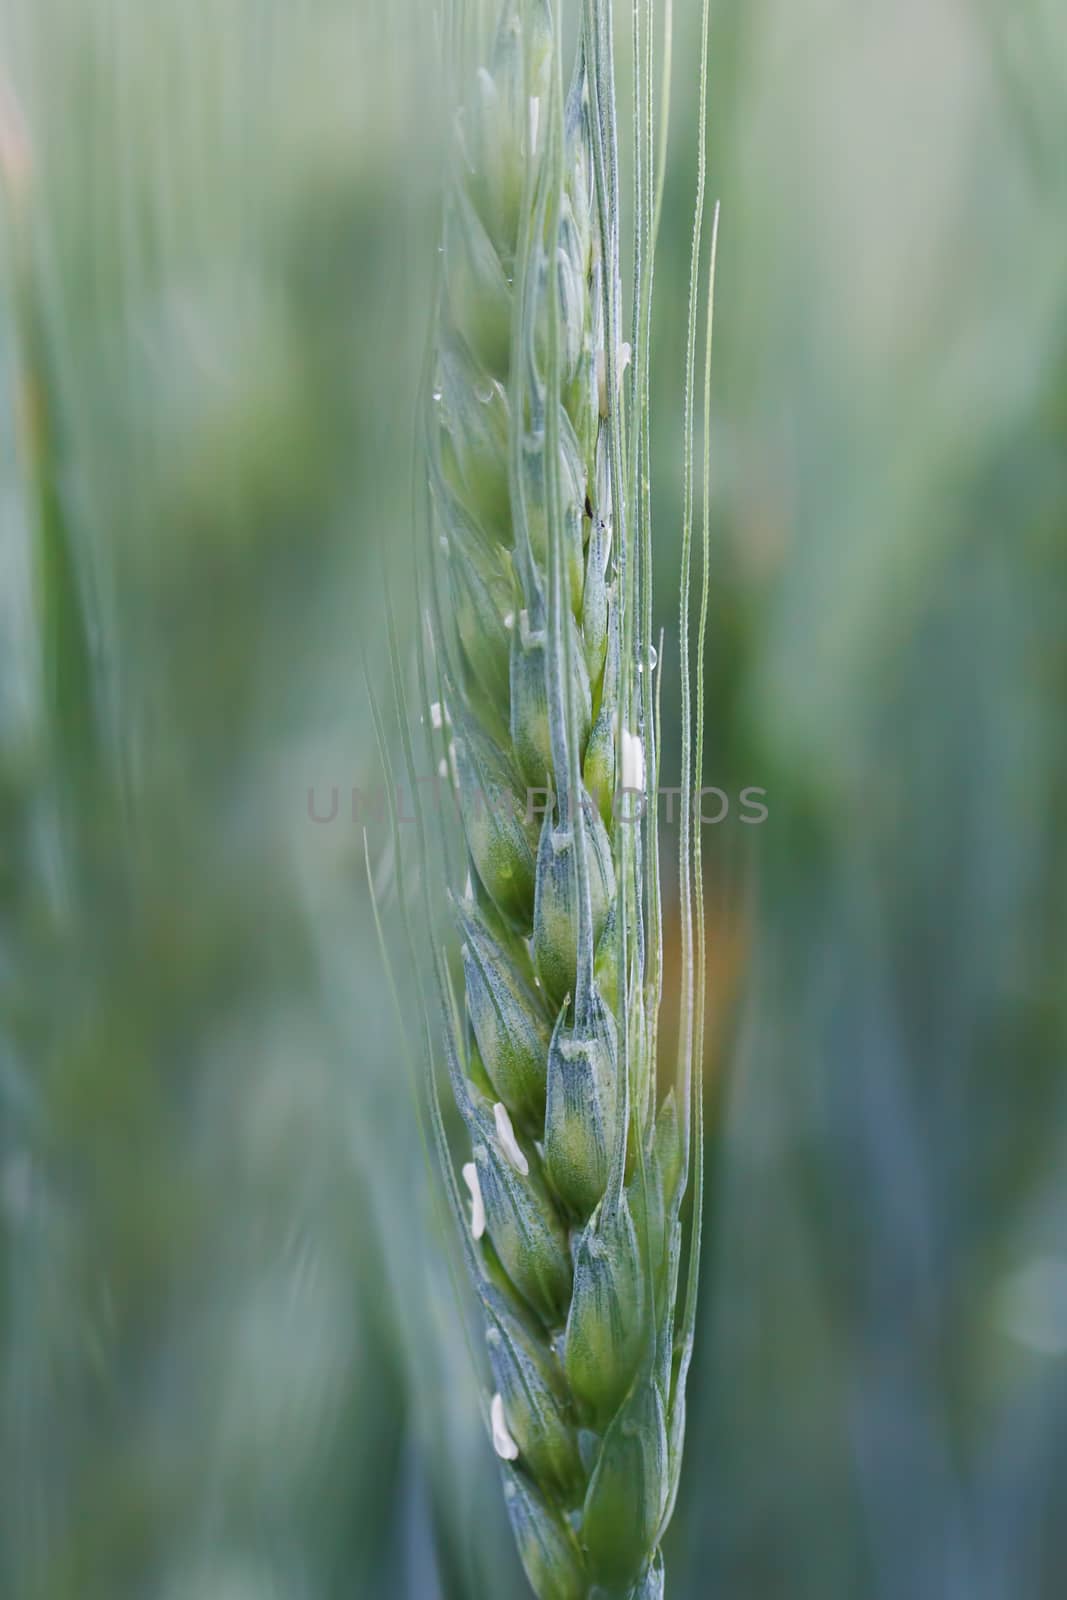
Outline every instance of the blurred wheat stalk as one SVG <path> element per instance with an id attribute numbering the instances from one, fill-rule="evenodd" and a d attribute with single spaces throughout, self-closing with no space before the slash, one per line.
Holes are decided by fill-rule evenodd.
<path id="1" fill-rule="evenodd" d="M 396 1592 L 421 1571 L 396 1526 L 440 1509 L 438 1485 L 416 1482 L 406 1441 L 407 1362 L 428 1387 L 449 1387 L 451 1351 L 396 1341 L 363 1152 L 382 1126 L 387 1043 L 366 1032 L 353 1048 L 327 1027 L 305 907 L 352 845 L 335 834 L 330 859 L 296 860 L 311 750 L 339 742 L 340 680 L 371 540 L 391 524 L 406 451 L 388 438 L 418 362 L 384 288 L 403 278 L 423 182 L 398 111 L 407 60 L 371 6 L 190 5 L 10 0 L 0 14 L 0 43 L 25 116 L 7 95 L 0 135 L 4 167 L 0 539 L 0 1203 L 4 1233 L 0 1447 L 11 1495 L 0 1545 L 0 1591 L 23 1600 L 71 1595 L 245 1593 Z M 344 748 L 350 766 L 364 758 L 358 732 L 345 705 Z M 357 901 L 345 931 L 357 942 L 370 918 Z M 367 994 L 348 971 L 343 993 L 355 1013 Z M 382 229 L 383 189 L 403 200 Z M 447 1453 L 462 1460 L 466 1438 L 452 1428 Z M 18 451 L 6 406 L 18 392 Z"/>

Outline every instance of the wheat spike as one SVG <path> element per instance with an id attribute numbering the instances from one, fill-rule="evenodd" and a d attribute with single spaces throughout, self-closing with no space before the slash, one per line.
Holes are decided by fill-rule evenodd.
<path id="1" fill-rule="evenodd" d="M 664 1095 L 654 1065 L 660 962 L 655 828 L 640 820 L 656 784 L 647 530 L 644 332 L 648 285 L 640 249 L 651 236 L 651 94 L 643 52 L 651 53 L 651 11 L 637 28 L 638 104 L 648 112 L 649 142 L 639 141 L 634 352 L 622 342 L 611 5 L 586 0 L 576 63 L 564 92 L 561 21 L 544 0 L 507 0 L 467 82 L 444 224 L 443 278 L 427 449 L 433 502 L 433 652 L 444 703 L 436 709 L 444 770 L 455 784 L 469 859 L 469 888 L 452 898 L 465 976 L 462 1015 L 446 1001 L 452 1088 L 471 1143 L 460 1164 L 469 1199 L 466 1248 L 484 1315 L 492 1388 L 487 1411 L 515 1536 L 529 1580 L 540 1600 L 661 1596 L 664 1579 L 659 1544 L 678 1486 L 694 1270 L 678 1315 L 682 1214 L 695 1140 L 689 1061 Z"/>

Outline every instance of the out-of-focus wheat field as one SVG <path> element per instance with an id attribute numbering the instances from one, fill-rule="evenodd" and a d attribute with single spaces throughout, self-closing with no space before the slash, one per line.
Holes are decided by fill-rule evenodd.
<path id="1" fill-rule="evenodd" d="M 410 1089 L 412 1030 L 400 1027 L 371 913 L 362 831 L 385 910 L 398 880 L 387 826 L 349 801 L 382 783 L 367 680 L 390 706 L 386 572 L 401 657 L 413 650 L 412 448 L 435 276 L 441 157 L 450 117 L 427 6 L 411 0 L 0 0 L 0 274 L 0 1593 L 14 1600 L 516 1600 L 525 1595 L 473 1389 L 465 1329 L 445 1267 Z M 710 921 L 709 1224 L 683 1491 L 666 1550 L 674 1600 L 1055 1600 L 1067 1565 L 1067 12 L 1053 0 L 711 0 L 709 193 L 722 201 L 714 375 L 707 783 L 766 790 L 767 821 L 705 830 Z M 677 766 L 677 608 L 687 279 L 694 183 L 700 5 L 675 3 L 674 123 L 656 279 L 652 432 L 666 772 Z M 415 972 L 393 962 L 401 1013 L 413 1014 Z"/>

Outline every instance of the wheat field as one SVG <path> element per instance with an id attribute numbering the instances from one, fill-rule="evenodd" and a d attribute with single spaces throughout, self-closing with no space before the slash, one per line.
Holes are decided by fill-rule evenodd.
<path id="1" fill-rule="evenodd" d="M 321 0 L 0 0 L 0 1593 L 15 1600 L 512 1600 L 571 1593 L 758 1600 L 1054 1600 L 1064 1565 L 1067 1129 L 1064 818 L 1067 814 L 1067 229 L 1063 169 L 1067 26 L 1049 0 L 846 7 L 821 0 L 710 0 L 698 321 L 688 314 L 701 136 L 702 3 L 574 3 L 519 6 L 540 108 L 518 180 L 530 266 L 555 231 L 564 265 L 515 285 L 516 234 L 486 224 L 508 181 L 500 129 L 471 160 L 472 97 L 491 83 L 497 6 Z M 647 1275 L 656 1228 L 626 1229 L 669 1140 L 647 1141 L 681 1059 L 702 1079 L 703 1235 L 680 1469 L 665 1495 L 643 1447 L 659 1430 L 627 1308 L 669 1302 L 628 1290 L 591 1360 L 568 1338 L 576 1256 L 609 1192 L 618 1199 L 608 1263 Z M 634 850 L 610 810 L 573 807 L 582 860 L 541 808 L 521 838 L 516 896 L 472 803 L 485 738 L 529 789 L 590 790 L 597 762 L 663 790 Z M 609 338 L 596 157 L 571 73 L 587 18 L 612 19 L 619 169 L 619 326 Z M 616 1033 L 582 1121 L 548 1115 L 573 1064 L 578 975 Z M 535 1178 L 554 1255 L 547 1277 L 528 1278 L 489 1192 L 494 1173 L 511 1195 Z M 599 1536 L 591 1487 L 624 1396 L 644 1397 L 622 1503 Z M 667 13 L 671 112 L 647 329 L 629 326 L 657 169 Z M 624 500 L 634 508 L 632 655 L 612 639 L 623 612 L 605 526 Z M 708 421 L 706 683 L 684 714 L 682 615 L 697 670 Z M 702 811 L 682 839 L 686 722 L 702 740 Z M 705 307 L 716 204 L 715 344 L 705 418 Z M 462 1227 L 455 1228 L 429 1101 L 434 1083 Z M 702 1047 L 687 1052 L 689 968 L 706 1012 Z M 696 883 L 704 887 L 704 956 L 684 933 Z M 642 83 L 654 104 L 652 165 L 640 115 Z M 660 922 L 646 885 L 656 838 Z M 634 26 L 654 69 L 633 72 Z M 467 1054 L 449 1075 L 452 1022 Z M 680 611 L 688 529 L 694 576 Z"/>

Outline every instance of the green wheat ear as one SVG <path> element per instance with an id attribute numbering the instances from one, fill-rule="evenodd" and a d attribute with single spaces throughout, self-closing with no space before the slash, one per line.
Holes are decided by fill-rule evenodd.
<path id="1" fill-rule="evenodd" d="M 630 324 L 623 339 L 613 17 L 610 0 L 582 0 L 576 56 L 564 79 L 562 16 L 544 0 L 505 0 L 489 29 L 457 7 L 445 20 L 461 97 L 443 226 L 443 263 L 425 436 L 430 505 L 429 649 L 422 653 L 424 695 L 433 705 L 431 753 L 455 788 L 467 859 L 448 893 L 462 955 L 463 995 L 456 994 L 447 958 L 436 956 L 450 1085 L 467 1141 L 452 1152 L 431 1071 L 433 1131 L 448 1198 L 483 1312 L 487 1361 L 486 1414 L 520 1556 L 539 1600 L 662 1596 L 661 1539 L 677 1496 L 696 1305 L 702 1190 L 701 1096 L 703 931 L 698 842 L 682 827 L 683 1028 L 678 1066 L 664 1089 L 656 1065 L 662 939 L 656 811 L 659 742 L 652 668 L 648 368 L 652 265 L 662 189 L 669 55 L 664 65 L 658 152 L 653 125 L 653 0 L 634 5 L 634 276 Z M 682 587 L 683 785 L 691 786 L 688 614 L 692 557 L 694 368 L 703 238 L 705 76 L 702 64 L 699 174 L 686 367 L 686 495 Z"/>

